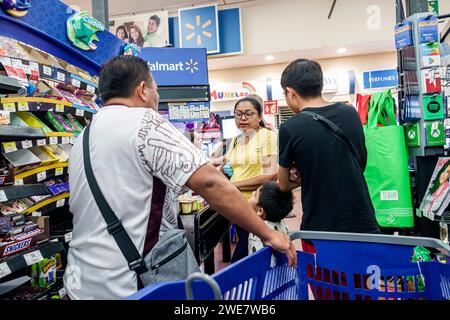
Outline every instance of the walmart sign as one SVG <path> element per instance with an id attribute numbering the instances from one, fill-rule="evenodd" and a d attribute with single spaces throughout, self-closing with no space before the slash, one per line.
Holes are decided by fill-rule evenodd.
<path id="1" fill-rule="evenodd" d="M 208 85 L 208 79 L 207 62 L 206 53 L 206 49 L 171 48 L 143 48 L 141 50 L 140 57 L 146 61 L 153 76 L 159 86 L 192 85 Z"/>

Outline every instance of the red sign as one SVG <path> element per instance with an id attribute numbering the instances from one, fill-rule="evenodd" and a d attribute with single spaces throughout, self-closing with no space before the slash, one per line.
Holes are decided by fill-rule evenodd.
<path id="1" fill-rule="evenodd" d="M 273 115 L 278 114 L 278 104 L 277 100 L 273 101 L 264 101 L 264 114 L 267 115 Z"/>

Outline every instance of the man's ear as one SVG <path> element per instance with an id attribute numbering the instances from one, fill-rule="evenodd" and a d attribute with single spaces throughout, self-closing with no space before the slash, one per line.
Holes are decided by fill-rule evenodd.
<path id="1" fill-rule="evenodd" d="M 289 87 L 286 87 L 286 94 L 290 96 L 292 99 L 292 95 L 293 96 L 295 92 L 293 88 Z"/>
<path id="2" fill-rule="evenodd" d="M 147 90 L 145 81 L 141 81 L 141 83 L 137 86 L 136 91 L 136 93 L 140 100 L 143 100 L 141 101 L 146 102 L 146 97 L 145 90 Z"/>

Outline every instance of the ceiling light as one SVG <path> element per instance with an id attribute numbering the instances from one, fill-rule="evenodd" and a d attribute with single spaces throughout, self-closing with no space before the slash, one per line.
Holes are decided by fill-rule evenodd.
<path id="1" fill-rule="evenodd" d="M 268 61 L 273 61 L 274 60 L 274 56 L 272 55 L 267 55 L 266 57 L 265 55 L 265 60 Z"/>
<path id="2" fill-rule="evenodd" d="M 338 54 L 343 54 L 347 52 L 347 49 L 342 47 L 343 48 L 339 48 L 337 51 Z"/>

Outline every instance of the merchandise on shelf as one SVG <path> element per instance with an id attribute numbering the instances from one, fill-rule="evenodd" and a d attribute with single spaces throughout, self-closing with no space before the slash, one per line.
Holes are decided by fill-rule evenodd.
<path id="1" fill-rule="evenodd" d="M 50 257 L 52 258 L 47 258 L 37 263 L 32 266 L 32 278 L 31 282 L 33 287 L 48 288 L 55 284 L 56 280 L 57 263 L 57 259 L 54 257 Z"/>
<path id="2" fill-rule="evenodd" d="M 31 248 L 35 247 L 37 245 L 47 241 L 50 239 L 50 230 L 49 217 L 43 216 L 39 217 L 33 217 L 27 218 L 37 224 L 39 228 L 34 230 L 15 235 L 10 241 L 4 242 L 0 242 L 0 258 L 10 256 Z M 0 263 L 2 263 L 1 259 Z"/>

